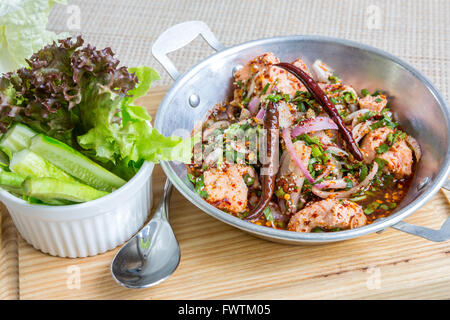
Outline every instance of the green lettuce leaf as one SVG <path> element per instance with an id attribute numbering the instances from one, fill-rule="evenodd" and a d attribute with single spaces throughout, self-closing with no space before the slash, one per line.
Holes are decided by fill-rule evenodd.
<path id="1" fill-rule="evenodd" d="M 154 162 L 161 160 L 174 160 L 173 156 L 178 155 L 171 152 L 173 148 L 180 143 L 181 138 L 173 136 L 167 138 L 150 125 L 151 118 L 145 108 L 134 104 L 135 99 L 147 93 L 153 81 L 159 79 L 159 75 L 154 69 L 145 66 L 129 69 L 129 71 L 135 73 L 138 78 L 138 82 L 134 88 L 127 93 L 131 96 L 125 96 L 113 92 L 108 88 L 94 84 L 91 88 L 91 92 L 87 96 L 85 103 L 79 104 L 82 123 L 89 129 L 86 134 L 78 136 L 78 142 L 81 147 L 87 150 L 95 150 L 95 157 L 100 161 L 106 163 L 110 161 L 117 165 L 126 167 L 138 163 L 142 159 Z"/>
<path id="2" fill-rule="evenodd" d="M 0 5 L 0 73 L 10 72 L 26 65 L 26 61 L 32 54 L 40 49 L 45 45 L 55 40 L 58 36 L 53 32 L 46 30 L 49 14 L 54 4 L 59 3 L 65 4 L 67 0 L 17 0 L 15 1 L 3 1 Z"/>

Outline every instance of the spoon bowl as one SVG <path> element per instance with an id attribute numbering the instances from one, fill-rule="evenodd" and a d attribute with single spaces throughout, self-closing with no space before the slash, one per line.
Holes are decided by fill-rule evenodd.
<path id="1" fill-rule="evenodd" d="M 169 277 L 177 269 L 180 259 L 180 250 L 178 242 L 173 232 L 168 220 L 168 214 L 170 195 L 172 190 L 172 186 L 169 180 L 166 180 L 163 196 L 160 201 L 153 217 L 144 228 L 123 246 L 116 254 L 111 265 L 111 270 L 112 276 L 116 282 L 123 286 L 130 288 L 144 288 L 156 285 Z"/>

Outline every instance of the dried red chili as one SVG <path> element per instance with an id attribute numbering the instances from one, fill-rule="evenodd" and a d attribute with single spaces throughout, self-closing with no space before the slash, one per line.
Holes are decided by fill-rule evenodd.
<path id="1" fill-rule="evenodd" d="M 319 86 L 317 82 L 301 69 L 289 63 L 280 63 L 275 65 L 284 69 L 288 71 L 298 78 L 305 86 L 311 94 L 315 100 L 319 102 L 330 117 L 336 124 L 344 139 L 347 143 L 350 151 L 353 155 L 358 161 L 363 161 L 363 156 L 359 148 L 354 139 L 350 130 L 348 130 L 334 105 L 323 91 Z"/>
<path id="2" fill-rule="evenodd" d="M 274 193 L 276 176 L 278 168 L 278 156 L 279 132 L 279 117 L 277 104 L 269 101 L 264 117 L 263 127 L 267 135 L 267 158 L 261 170 L 265 170 L 264 174 L 260 174 L 263 178 L 262 185 L 262 195 L 256 207 L 250 211 L 249 215 L 245 217 L 245 220 L 253 220 L 258 218 L 263 214 L 264 210 L 268 205 Z"/>

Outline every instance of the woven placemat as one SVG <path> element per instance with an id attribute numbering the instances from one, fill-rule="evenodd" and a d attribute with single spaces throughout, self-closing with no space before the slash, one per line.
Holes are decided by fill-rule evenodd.
<path id="1" fill-rule="evenodd" d="M 446 0 L 385 1 L 375 0 L 348 0 L 342 1 L 324 0 L 282 1 L 277 0 L 255 1 L 229 0 L 191 1 L 169 0 L 160 1 L 140 0 L 68 0 L 68 6 L 56 5 L 51 15 L 48 28 L 58 32 L 67 31 L 73 34 L 83 34 L 86 40 L 99 47 L 111 46 L 125 66 L 133 66 L 145 64 L 155 67 L 162 74 L 162 80 L 154 85 L 164 85 L 171 84 L 171 80 L 151 55 L 151 46 L 158 36 L 171 25 L 190 20 L 201 20 L 207 23 L 221 42 L 228 46 L 259 38 L 283 35 L 306 34 L 316 34 L 344 38 L 357 41 L 377 47 L 398 56 L 413 65 L 425 74 L 441 91 L 448 98 L 450 94 L 450 30 L 447 19 L 450 14 L 450 1 Z M 188 46 L 170 55 L 179 69 L 183 71 L 214 52 L 199 38 Z M 79 12 L 79 25 L 74 17 Z"/>
<path id="2" fill-rule="evenodd" d="M 257 0 L 227 0 L 191 1 L 169 0 L 158 1 L 148 0 L 68 0 L 68 6 L 56 5 L 51 14 L 48 28 L 57 32 L 68 32 L 74 35 L 82 34 L 86 41 L 100 48 L 110 46 L 125 66 L 150 65 L 161 73 L 162 78 L 155 86 L 172 84 L 171 80 L 151 55 L 151 46 L 158 36 L 172 25 L 189 20 L 201 20 L 207 23 L 220 41 L 227 46 L 266 37 L 301 34 L 316 34 L 348 39 L 371 45 L 396 55 L 413 65 L 427 76 L 448 99 L 450 95 L 450 29 L 447 22 L 450 15 L 450 0 L 417 0 L 413 1 L 393 0 L 388 1 L 374 0 L 305 0 L 301 1 Z M 6 210 L 0 206 L 0 232 L 3 240 L 0 245 L 0 299 L 17 298 L 18 294 L 17 253 L 16 232 Z M 180 70 L 184 71 L 213 52 L 199 37 L 188 46 L 169 55 Z"/>

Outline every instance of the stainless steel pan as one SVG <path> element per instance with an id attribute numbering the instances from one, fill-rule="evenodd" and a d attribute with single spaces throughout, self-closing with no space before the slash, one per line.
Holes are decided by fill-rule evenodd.
<path id="1" fill-rule="evenodd" d="M 152 53 L 175 81 L 160 105 L 155 121 L 155 126 L 165 135 L 177 134 L 191 132 L 195 123 L 203 118 L 215 103 L 226 100 L 231 94 L 232 72 L 252 58 L 263 53 L 271 51 L 283 61 L 290 62 L 300 57 L 310 64 L 317 59 L 321 59 L 334 68 L 341 78 L 358 90 L 365 88 L 373 91 L 379 88 L 388 91 L 393 107 L 394 114 L 406 131 L 413 135 L 421 145 L 423 154 L 408 195 L 394 213 L 367 226 L 351 230 L 325 233 L 299 233 L 263 227 L 241 220 L 221 211 L 205 202 L 194 190 L 187 178 L 184 164 L 172 162 L 162 163 L 162 168 L 175 187 L 190 201 L 208 214 L 224 222 L 257 236 L 274 241 L 296 244 L 318 244 L 345 240 L 376 232 L 380 232 L 390 227 L 434 241 L 444 241 L 450 238 L 450 218 L 447 219 L 439 231 L 406 223 L 401 221 L 422 206 L 446 183 L 450 168 L 450 115 L 449 108 L 439 91 L 417 70 L 397 57 L 375 48 L 352 41 L 320 36 L 298 36 L 278 37 L 252 41 L 227 48 L 220 43 L 205 23 L 198 21 L 191 21 L 176 25 L 168 29 L 157 39 L 152 48 Z M 217 52 L 199 63 L 182 75 L 177 70 L 166 54 L 183 47 L 199 35 Z"/>

